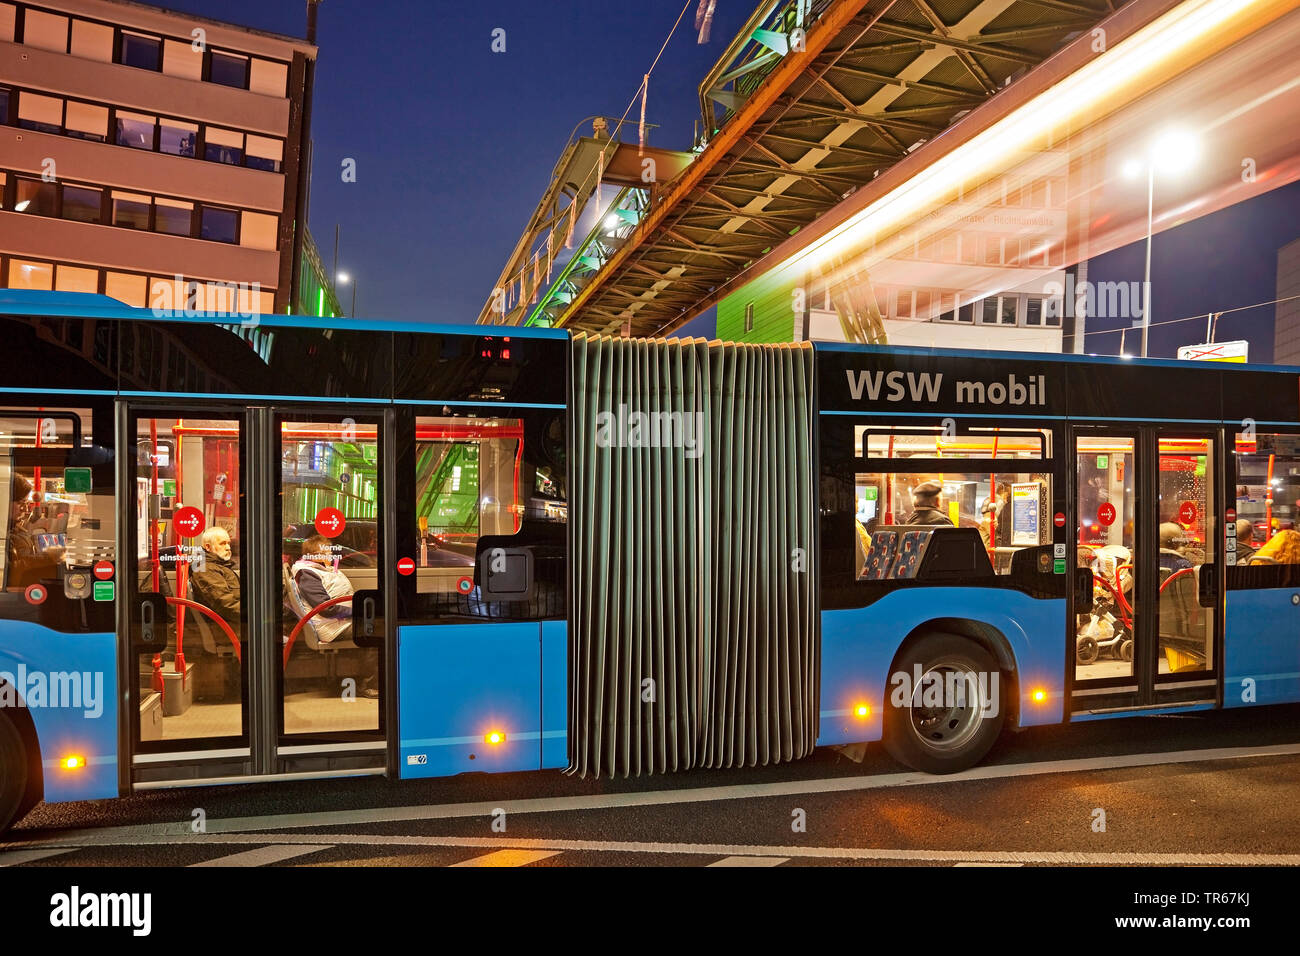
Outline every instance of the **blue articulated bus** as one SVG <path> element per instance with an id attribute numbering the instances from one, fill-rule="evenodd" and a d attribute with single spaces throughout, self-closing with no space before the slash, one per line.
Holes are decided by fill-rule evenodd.
<path id="1" fill-rule="evenodd" d="M 595 776 L 784 763 L 824 747 L 880 742 L 910 767 L 944 773 L 974 765 L 1006 729 L 1132 714 L 1300 701 L 1300 550 L 1293 491 L 1300 477 L 1300 373 L 1280 368 L 824 345 L 752 346 L 694 340 L 623 340 L 539 330 L 269 316 L 189 316 L 131 309 L 99 296 L 6 292 L 0 300 L 0 535 L 0 826 L 9 827 L 38 802 L 112 798 L 151 788 L 372 774 L 414 779 L 471 772 L 559 769 Z"/>

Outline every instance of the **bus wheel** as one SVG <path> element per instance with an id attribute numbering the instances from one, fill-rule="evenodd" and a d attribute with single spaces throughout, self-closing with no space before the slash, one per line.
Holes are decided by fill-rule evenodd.
<path id="1" fill-rule="evenodd" d="M 981 761 L 996 740 L 1004 724 L 999 667 L 985 650 L 973 642 L 952 634 L 932 634 L 915 643 L 896 662 L 895 674 L 904 674 L 912 696 L 902 707 L 892 703 L 885 709 L 884 746 L 896 760 L 916 770 L 938 774 L 962 771 Z M 910 687 L 919 668 L 920 683 Z M 891 678 L 895 695 L 899 685 Z"/>
<path id="2" fill-rule="evenodd" d="M 27 796 L 29 775 L 27 757 L 23 741 L 18 729 L 5 715 L 0 714 L 0 834 L 4 833 L 18 818 L 23 811 L 23 805 Z"/>

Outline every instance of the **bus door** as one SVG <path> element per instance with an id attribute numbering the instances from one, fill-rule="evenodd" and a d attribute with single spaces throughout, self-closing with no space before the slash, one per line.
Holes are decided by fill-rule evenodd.
<path id="1" fill-rule="evenodd" d="M 125 607 L 134 785 L 301 772 L 383 772 L 384 756 L 380 659 L 385 617 L 379 563 L 383 419 L 312 408 L 123 407 L 119 424 L 128 437 L 119 479 L 127 497 L 124 548 L 135 570 L 127 579 Z"/>
<path id="2" fill-rule="evenodd" d="M 1213 703 L 1217 701 L 1216 649 L 1221 626 L 1218 539 L 1221 527 L 1221 492 L 1216 483 L 1220 441 L 1213 432 L 1170 426 L 1147 426 L 1130 429 L 1074 429 L 1076 517 L 1076 562 L 1093 572 L 1093 608 L 1077 616 L 1073 636 L 1073 714 L 1096 714 L 1141 707 Z"/>

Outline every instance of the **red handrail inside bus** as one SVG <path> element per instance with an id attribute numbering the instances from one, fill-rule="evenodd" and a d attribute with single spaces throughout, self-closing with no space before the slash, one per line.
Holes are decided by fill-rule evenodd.
<path id="1" fill-rule="evenodd" d="M 334 598 L 315 607 L 299 620 L 290 633 L 283 652 L 283 667 L 287 666 L 292 647 L 298 635 L 309 620 L 325 609 L 345 601 L 353 600 L 353 595 L 346 595 Z"/>
<path id="2" fill-rule="evenodd" d="M 168 603 L 193 609 L 201 612 L 216 622 L 222 629 L 233 645 L 237 659 L 242 660 L 242 649 L 238 637 L 228 623 L 214 611 L 206 606 L 194 601 L 169 595 L 165 598 Z"/>

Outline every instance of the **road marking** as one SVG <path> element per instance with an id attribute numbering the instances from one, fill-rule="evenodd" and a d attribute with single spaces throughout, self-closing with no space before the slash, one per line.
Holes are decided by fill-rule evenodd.
<path id="1" fill-rule="evenodd" d="M 500 850 L 457 863 L 451 865 L 457 867 L 519 867 L 557 855 L 559 851 L 547 851 L 512 849 Z"/>
<path id="2" fill-rule="evenodd" d="M 730 856 L 706 865 L 710 867 L 773 867 L 778 866 L 788 861 L 789 857 Z"/>
<path id="3" fill-rule="evenodd" d="M 1023 863 L 996 862 L 974 862 L 964 861 L 955 863 L 953 867 L 1016 867 L 1023 866 Z"/>
<path id="4" fill-rule="evenodd" d="M 486 817 L 503 807 L 512 814 L 585 811 L 817 794 L 853 792 L 904 786 L 945 786 L 956 783 L 1026 777 L 1056 773 L 1105 771 L 1215 761 L 1300 755 L 1300 743 L 1111 756 L 976 767 L 963 772 L 941 776 L 915 772 L 656 791 L 523 799 L 497 799 L 481 802 L 367 808 L 347 811 L 321 811 L 207 820 L 208 835 L 258 831 Z M 189 821 L 70 830 L 55 837 L 3 844 L 15 848 L 57 845 L 88 845 L 165 837 L 186 839 L 192 836 Z"/>
<path id="5" fill-rule="evenodd" d="M 257 867 L 279 863 L 292 858 L 306 855 L 321 850 L 330 849 L 332 845 L 288 844 L 278 844 L 245 851 L 193 864 L 190 867 Z"/>
<path id="6" fill-rule="evenodd" d="M 1300 866 L 1300 854 L 1166 852 L 1162 853 L 1070 851 L 998 851 L 804 846 L 693 844 L 512 838 L 508 849 L 560 852 L 609 852 L 689 855 L 766 857 L 943 863 L 1146 866 Z M 499 838 L 440 836 L 397 836 L 374 834 L 207 834 L 189 834 L 187 840 L 168 836 L 117 837 L 84 844 L 88 846 L 137 845 L 270 844 L 309 848 L 304 853 L 336 846 L 503 849 Z"/>
<path id="7" fill-rule="evenodd" d="M 42 849 L 18 850 L 0 853 L 0 867 L 24 865 L 34 861 L 71 852 L 74 848 L 46 848 Z"/>

